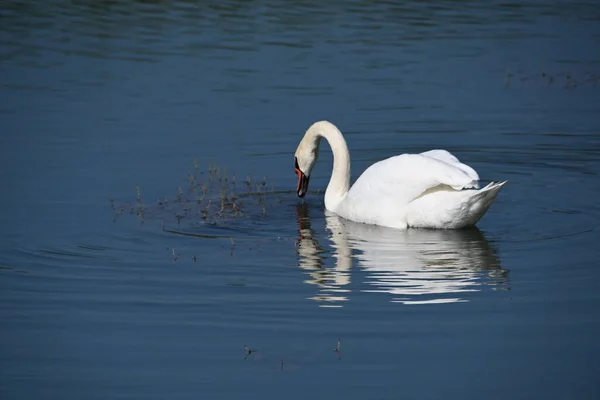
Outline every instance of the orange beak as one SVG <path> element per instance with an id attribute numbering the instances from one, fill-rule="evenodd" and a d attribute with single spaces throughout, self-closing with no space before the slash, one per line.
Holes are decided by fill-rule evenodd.
<path id="1" fill-rule="evenodd" d="M 308 189 L 309 181 L 309 177 L 308 177 L 299 169 L 297 158 L 295 160 L 295 171 L 298 177 L 297 189 L 297 193 L 298 197 L 304 197 Z"/>

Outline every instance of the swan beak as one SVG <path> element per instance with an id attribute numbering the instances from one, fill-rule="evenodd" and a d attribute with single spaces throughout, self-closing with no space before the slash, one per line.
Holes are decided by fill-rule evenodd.
<path id="1" fill-rule="evenodd" d="M 299 175 L 298 182 L 297 193 L 299 197 L 304 197 L 308 189 L 309 182 L 309 178 L 305 174 L 298 170 L 298 177 Z"/>
<path id="2" fill-rule="evenodd" d="M 298 165 L 297 159 L 296 158 L 295 165 L 295 171 L 298 177 L 297 192 L 298 197 L 300 197 L 300 198 L 304 197 L 308 189 L 309 184 L 309 180 L 310 178 L 303 173 L 300 169 Z"/>

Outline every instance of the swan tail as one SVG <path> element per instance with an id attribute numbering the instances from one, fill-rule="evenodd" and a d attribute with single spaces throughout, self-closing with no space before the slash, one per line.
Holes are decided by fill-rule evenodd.
<path id="1" fill-rule="evenodd" d="M 468 222 L 465 226 L 475 225 L 487 211 L 496 198 L 500 190 L 508 181 L 503 181 L 501 182 L 491 182 L 484 187 L 476 191 L 471 197 L 468 202 L 469 213 L 471 217 L 467 218 Z"/>
<path id="2" fill-rule="evenodd" d="M 478 191 L 478 195 L 483 195 L 484 197 L 488 197 L 493 195 L 493 197 L 495 197 L 499 191 L 507 182 L 508 181 L 503 181 L 501 182 L 491 182 L 487 185 L 479 190 Z"/>

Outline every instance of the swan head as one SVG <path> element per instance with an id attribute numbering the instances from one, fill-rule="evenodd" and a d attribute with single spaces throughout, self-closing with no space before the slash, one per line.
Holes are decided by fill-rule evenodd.
<path id="1" fill-rule="evenodd" d="M 317 160 L 319 149 L 319 138 L 306 135 L 300 143 L 295 153 L 295 171 L 298 177 L 297 190 L 297 195 L 300 197 L 304 197 L 308 190 L 309 182 L 311 172 Z"/>

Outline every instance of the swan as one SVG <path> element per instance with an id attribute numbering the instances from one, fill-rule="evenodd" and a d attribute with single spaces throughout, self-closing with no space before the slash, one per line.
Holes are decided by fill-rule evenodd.
<path id="1" fill-rule="evenodd" d="M 457 229 L 474 226 L 486 212 L 495 199 L 499 191 L 506 182 L 492 182 L 483 188 L 479 188 L 479 176 L 475 170 L 459 161 L 456 157 L 447 151 L 437 149 L 418 154 L 402 154 L 379 161 L 367 168 L 350 188 L 350 157 L 346 141 L 338 128 L 330 121 L 318 121 L 311 125 L 300 142 L 295 153 L 295 171 L 297 175 L 297 195 L 302 198 L 307 193 L 311 172 L 317 160 L 321 138 L 325 138 L 331 147 L 333 155 L 333 167 L 331 177 L 324 196 L 325 209 L 351 221 L 400 229 L 414 228 Z"/>

